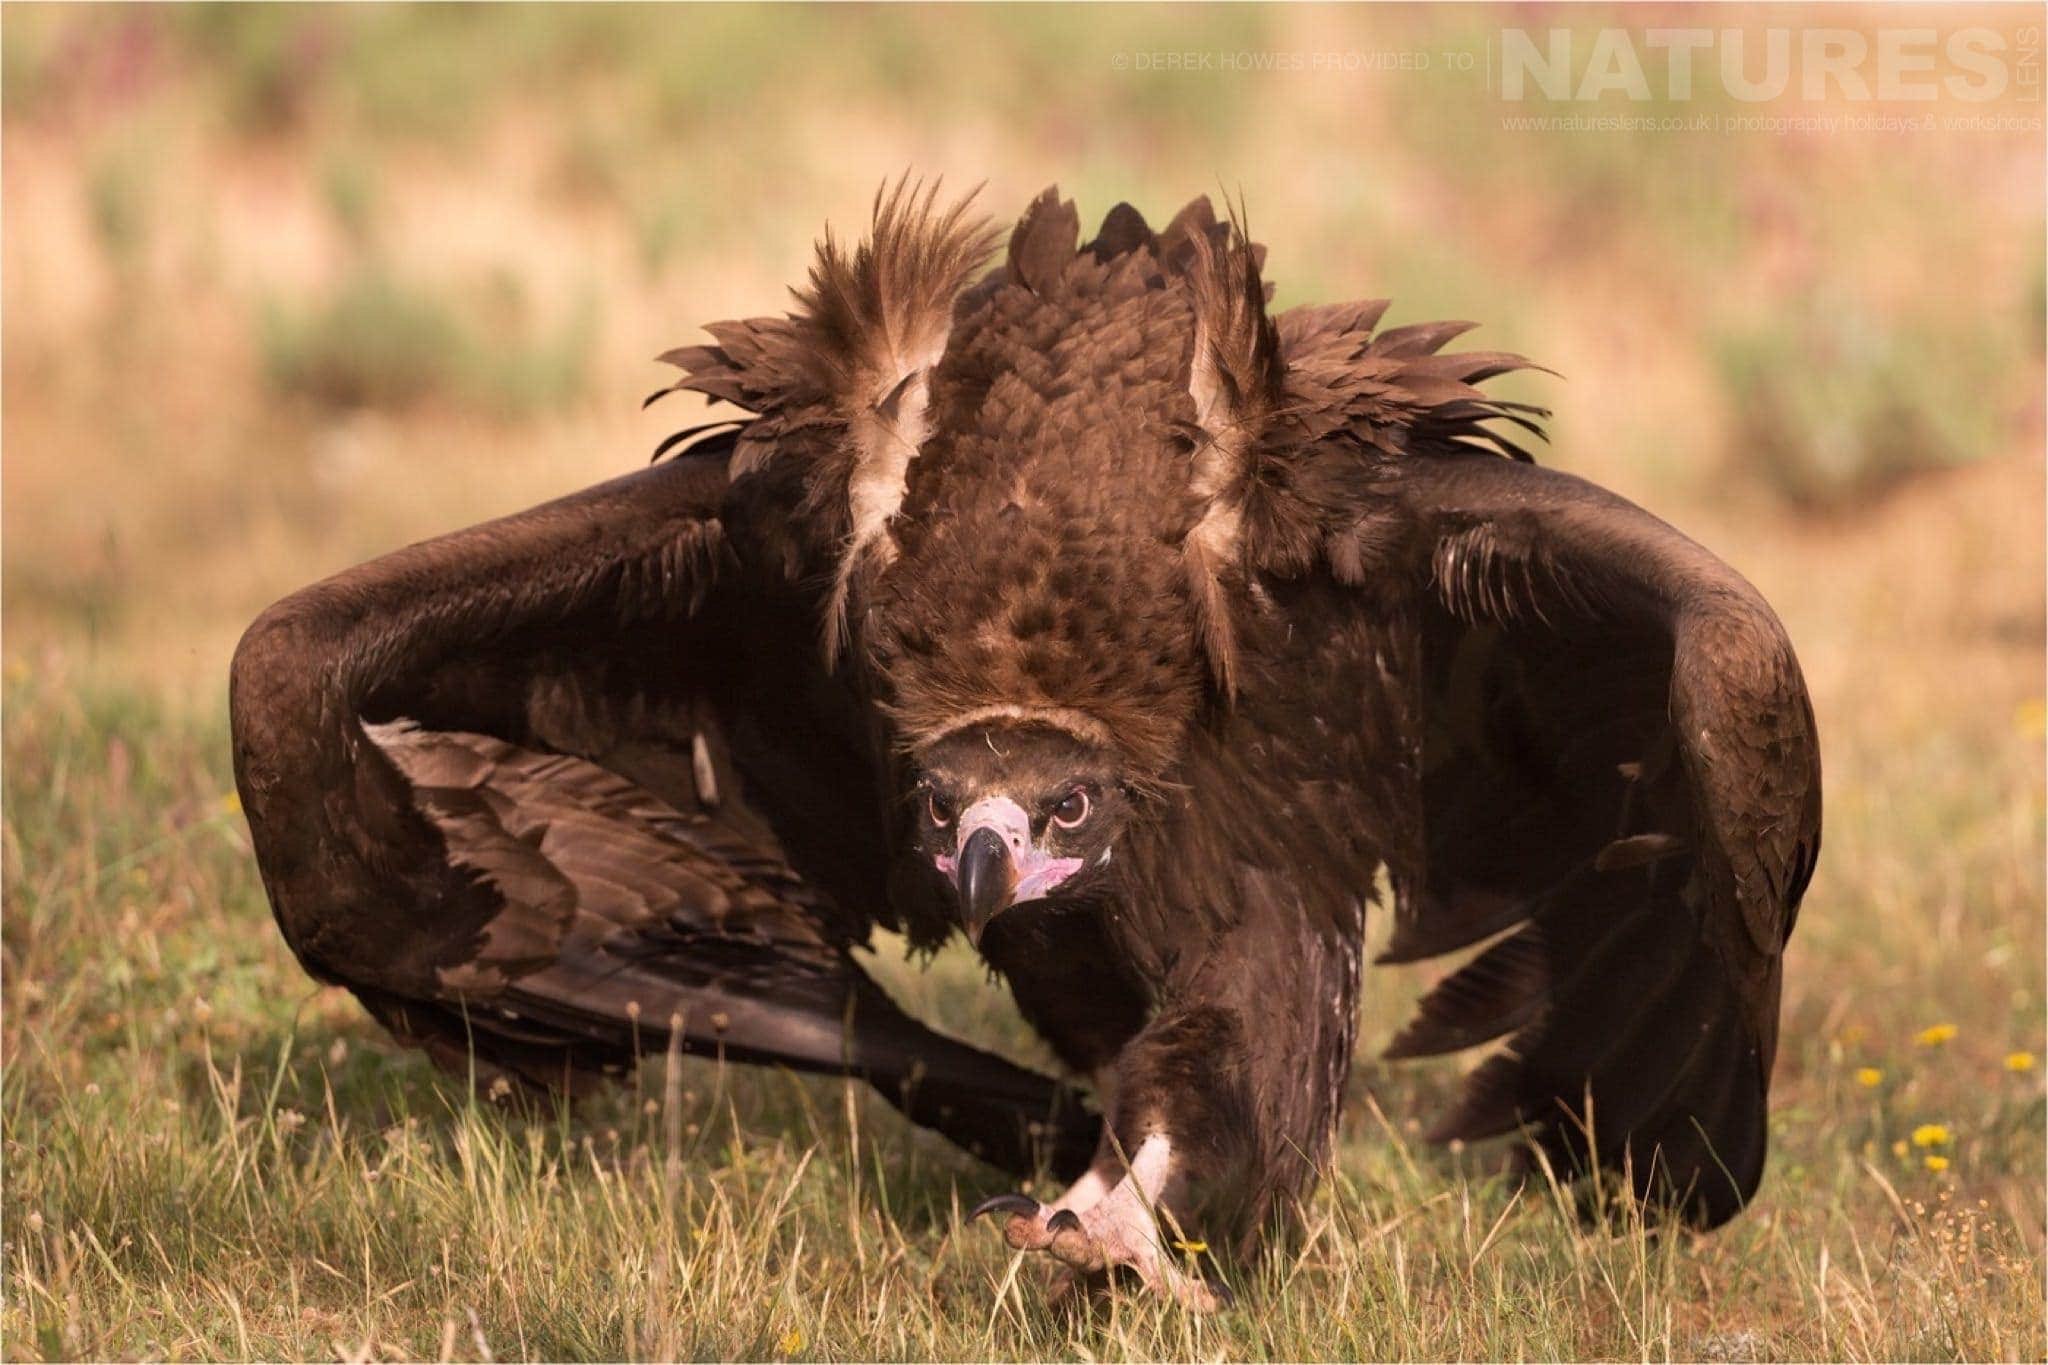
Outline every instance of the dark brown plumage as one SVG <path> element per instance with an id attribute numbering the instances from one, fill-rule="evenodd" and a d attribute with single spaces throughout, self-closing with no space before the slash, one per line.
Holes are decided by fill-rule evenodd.
<path id="1" fill-rule="evenodd" d="M 1441 350 L 1463 323 L 1380 328 L 1381 302 L 1268 311 L 1262 251 L 1198 200 L 1157 233 L 1125 205 L 1083 246 L 1074 207 L 1048 191 L 1014 228 L 1004 265 L 968 283 L 993 238 L 966 211 L 898 186 L 852 252 L 827 241 L 795 315 L 713 325 L 714 344 L 671 352 L 689 388 L 744 410 L 644 473 L 365 565 L 279 602 L 250 629 L 233 667 L 237 774 L 278 921 L 309 971 L 348 986 L 399 1036 L 479 1073 L 572 1087 L 664 1044 L 867 1077 L 909 1113 L 1019 1171 L 1041 1157 L 1080 1180 L 1057 1202 L 999 1199 L 1009 1240 L 1090 1272 L 1117 1263 L 1197 1306 L 1214 1294 L 1163 1252 L 1153 1211 L 1220 1244 L 1288 1226 L 1328 1147 L 1353 1046 L 1366 899 L 1382 865 L 1395 888 L 1393 961 L 1486 946 L 1431 993 L 1389 1051 L 1415 1057 L 1506 1039 L 1434 1132 L 1467 1140 L 1517 1131 L 1560 1170 L 1628 1169 L 1639 1194 L 1706 1225 L 1733 1215 L 1761 1179 L 1782 950 L 1819 851 L 1820 782 L 1812 713 L 1783 627 L 1752 588 L 1712 555 L 1631 504 L 1527 461 L 1541 412 L 1482 393 L 1518 356 Z M 901 1015 L 851 958 L 874 923 L 928 947 L 964 927 L 1069 1068 L 1092 1079 L 1103 1125 L 1062 1086 L 962 1046 Z"/>

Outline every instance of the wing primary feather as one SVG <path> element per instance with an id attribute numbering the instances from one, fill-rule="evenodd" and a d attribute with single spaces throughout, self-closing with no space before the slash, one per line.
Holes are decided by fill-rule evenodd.
<path id="1" fill-rule="evenodd" d="M 680 430 L 663 439 L 656 447 L 648 461 L 651 466 L 673 451 L 677 458 L 692 453 L 712 453 L 710 443 L 715 437 L 707 437 L 706 433 L 722 431 L 735 434 L 748 424 L 744 419 L 726 419 L 702 423 Z"/>
<path id="2" fill-rule="evenodd" d="M 1386 1060 L 1398 1060 L 1453 1052 L 1476 1046 L 1532 1023 L 1541 1012 L 1551 979 L 1541 944 L 1541 929 L 1531 924 L 1490 947 L 1477 958 L 1437 984 L 1418 1005 L 1414 1016 L 1382 1053 Z"/>

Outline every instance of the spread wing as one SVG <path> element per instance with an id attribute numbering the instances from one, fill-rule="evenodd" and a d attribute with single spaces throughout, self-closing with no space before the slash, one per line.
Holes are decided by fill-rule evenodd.
<path id="1" fill-rule="evenodd" d="M 314 975 L 348 986 L 398 1036 L 483 1077 L 576 1088 L 667 1044 L 673 1027 L 690 1051 L 866 1077 L 908 1113 L 1001 1164 L 1027 1169 L 1048 1144 L 1054 1165 L 1082 1166 L 1094 1147 L 1094 1120 L 1053 1082 L 930 1031 L 901 1013 L 850 957 L 885 907 L 891 829 L 864 703 L 819 663 L 815 593 L 792 581 L 776 554 L 748 554 L 733 529 L 728 436 L 684 457 L 521 514 L 393 553 L 285 598 L 254 623 L 236 654 L 230 688 L 237 778 L 266 886 L 287 940 Z"/>
<path id="2" fill-rule="evenodd" d="M 1777 1035 L 1781 956 L 1820 850 L 1821 785 L 1814 719 L 1799 667 L 1781 624 L 1756 590 L 1710 553 L 1635 506 L 1567 475 L 1477 453 L 1396 461 L 1389 488 L 1424 529 L 1427 566 L 1423 772 L 1426 867 L 1400 887 L 1397 927 L 1386 960 L 1412 961 L 1497 939 L 1432 991 L 1389 1050 L 1397 1058 L 1454 1051 L 1507 1035 L 1506 1047 L 1472 1073 L 1460 1103 L 1435 1126 L 1438 1139 L 1478 1139 L 1523 1127 L 1561 1171 L 1629 1167 L 1638 1193 L 1678 1202 L 1691 1220 L 1709 1226 L 1732 1216 L 1756 1189 L 1765 1159 L 1767 1094 Z"/>

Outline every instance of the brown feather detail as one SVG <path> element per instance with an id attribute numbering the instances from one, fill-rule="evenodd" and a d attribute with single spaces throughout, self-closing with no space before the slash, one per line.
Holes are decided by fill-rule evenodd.
<path id="1" fill-rule="evenodd" d="M 1217 218 L 1208 196 L 1200 196 L 1182 208 L 1158 235 L 1156 248 L 1161 264 L 1171 271 L 1186 273 L 1193 261 L 1194 243 L 1198 240 L 1214 243 L 1227 229 Z"/>
<path id="2" fill-rule="evenodd" d="M 735 479 L 754 472 L 776 453 L 798 454 L 808 461 L 804 506 L 838 542 L 821 630 L 828 660 L 844 649 L 849 598 L 859 574 L 892 561 L 887 528 L 901 502 L 908 467 L 928 436 L 928 375 L 944 353 L 956 298 L 996 241 L 986 221 L 970 213 L 973 194 L 941 208 L 938 182 L 923 186 L 906 176 L 877 192 L 868 236 L 849 252 L 827 228 L 806 285 L 794 291 L 799 310 L 789 318 L 740 320 L 707 326 L 718 345 L 680 348 L 661 357 L 686 371 L 676 385 L 745 407 L 758 415 L 739 435 L 732 470 Z"/>
<path id="3" fill-rule="evenodd" d="M 1220 244 L 1201 233 L 1190 239 L 1191 262 L 1187 277 L 1197 323 L 1188 387 L 1196 405 L 1196 421 L 1215 447 L 1197 460 L 1196 492 L 1212 499 L 1223 495 L 1244 478 L 1262 424 L 1282 402 L 1283 367 L 1277 330 L 1264 312 L 1264 287 L 1251 244 L 1233 224 Z"/>
<path id="4" fill-rule="evenodd" d="M 1456 887 L 1446 892 L 1427 888 L 1406 894 L 1388 943 L 1374 961 L 1380 965 L 1397 965 L 1418 962 L 1468 948 L 1491 935 L 1528 918 L 1529 906 L 1525 898 L 1491 894 L 1482 888 Z"/>
<path id="5" fill-rule="evenodd" d="M 1442 345 L 1472 328 L 1464 322 L 1420 323 L 1374 332 L 1387 306 L 1383 300 L 1355 304 L 1311 306 L 1290 310 L 1275 320 L 1288 366 L 1289 403 L 1300 411 L 1306 435 L 1317 441 L 1338 434 L 1364 449 L 1389 457 L 1475 446 L 1523 460 L 1527 453 L 1489 425 L 1502 419 L 1541 439 L 1545 409 L 1487 397 L 1475 386 L 1513 370 L 1544 368 L 1505 351 L 1439 354 Z"/>
<path id="6" fill-rule="evenodd" d="M 927 437 L 928 373 L 944 354 L 955 298 L 993 245 L 993 234 L 982 220 L 968 217 L 971 195 L 941 213 L 936 210 L 937 181 L 920 196 L 906 175 L 890 192 L 878 192 L 870 237 L 848 257 L 827 232 L 807 288 L 796 293 L 803 308 L 810 357 L 845 420 L 852 463 L 845 476 L 849 531 L 824 617 L 823 640 L 827 659 L 836 658 L 845 644 L 848 598 L 857 572 L 869 564 L 884 566 L 894 558 L 886 530 L 903 498 L 907 468 Z"/>
<path id="7" fill-rule="evenodd" d="M 1058 290 L 1076 253 L 1080 220 L 1073 200 L 1061 201 L 1057 187 L 1049 187 L 1035 199 L 1015 225 L 1008 246 L 1008 266 L 1011 280 L 1038 295 Z"/>
<path id="8" fill-rule="evenodd" d="M 1596 855 L 1593 865 L 1595 871 L 1604 872 L 1620 871 L 1647 865 L 1686 852 L 1688 847 L 1684 840 L 1676 836 L 1663 833 L 1649 833 L 1615 840 L 1607 845 Z"/>
<path id="9" fill-rule="evenodd" d="M 1525 1026 L 1539 1015 L 1551 984 L 1549 965 L 1540 943 L 1540 930 L 1526 927 L 1489 947 L 1474 960 L 1439 983 L 1418 1003 L 1415 1015 L 1385 1049 L 1384 1056 L 1391 1060 L 1437 1055 L 1476 1046 Z"/>
<path id="10" fill-rule="evenodd" d="M 1109 211 L 1096 237 L 1086 249 L 1101 263 L 1142 250 L 1150 251 L 1156 244 L 1157 239 L 1141 213 L 1127 202 L 1121 202 Z"/>
<path id="11" fill-rule="evenodd" d="M 1255 467 L 1256 477 L 1246 491 L 1243 536 L 1246 562 L 1252 568 L 1294 577 L 1323 562 L 1341 583 L 1360 584 L 1405 571 L 1410 546 L 1402 516 L 1389 505 L 1382 489 L 1400 460 L 1476 449 L 1527 462 L 1528 453 L 1502 426 L 1542 439 L 1543 408 L 1487 396 L 1478 386 L 1509 371 L 1541 368 L 1515 354 L 1495 351 L 1441 354 L 1441 346 L 1470 328 L 1459 322 L 1422 323 L 1375 331 L 1389 304 L 1382 299 L 1293 308 L 1272 320 L 1285 373 L 1274 421 L 1280 431 Z"/>
<path id="12" fill-rule="evenodd" d="M 992 724 L 1037 725 L 1065 732 L 1080 740 L 1106 750 L 1117 748 L 1117 736 L 1104 722 L 1087 712 L 1065 707 L 1023 705 L 1012 703 L 997 703 L 962 712 L 948 718 L 943 727 L 921 732 L 921 742 L 930 743 L 967 728 Z"/>
<path id="13" fill-rule="evenodd" d="M 1247 494 L 1259 474 L 1257 468 L 1273 415 L 1280 406 L 1284 376 L 1277 332 L 1265 312 L 1265 292 L 1256 249 L 1235 221 L 1216 232 L 1197 230 L 1188 235 L 1186 275 L 1196 322 L 1188 383 L 1203 439 L 1193 453 L 1191 488 L 1204 509 L 1182 545 L 1207 659 L 1225 697 L 1235 696 L 1240 668 L 1228 585 L 1241 575 L 1243 556 L 1240 542 Z"/>

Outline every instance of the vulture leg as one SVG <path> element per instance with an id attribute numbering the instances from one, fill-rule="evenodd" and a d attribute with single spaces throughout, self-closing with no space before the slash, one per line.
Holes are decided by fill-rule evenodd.
<path id="1" fill-rule="evenodd" d="M 1161 1228 L 1162 1213 L 1172 1222 L 1171 1207 L 1179 1202 L 1182 1181 L 1169 1138 L 1157 1133 L 1139 1146 L 1118 1180 L 1101 1161 L 1056 1200 L 1044 1206 L 1024 1195 L 997 1196 L 977 1208 L 974 1213 L 1008 1212 L 1004 1240 L 1015 1250 L 1044 1252 L 1085 1277 L 1121 1267 L 1134 1271 L 1148 1290 L 1168 1295 L 1183 1306 L 1197 1312 L 1213 1311 L 1226 1301 L 1226 1292 L 1183 1269 Z"/>
<path id="2" fill-rule="evenodd" d="M 1356 972 L 1350 954 L 1315 937 L 1226 936 L 1186 969 L 1174 999 L 1116 1056 L 1113 1085 L 1099 1087 L 1111 1123 L 1094 1166 L 1069 1192 L 1047 1207 L 1017 1196 L 991 1202 L 986 1211 L 1008 1214 L 1004 1238 L 1014 1249 L 1043 1251 L 1084 1276 L 1122 1265 L 1136 1272 L 1147 1287 L 1197 1311 L 1217 1307 L 1225 1291 L 1190 1272 L 1183 1252 L 1192 1240 L 1242 1250 L 1277 1217 L 1285 1217 L 1325 1148 L 1349 1055 Z M 1275 1012 L 1268 1002 L 1304 987 L 1340 1005 L 1335 1011 Z M 1240 880 L 1248 898 L 1273 906 L 1293 906 L 1287 884 L 1249 874 Z"/>

